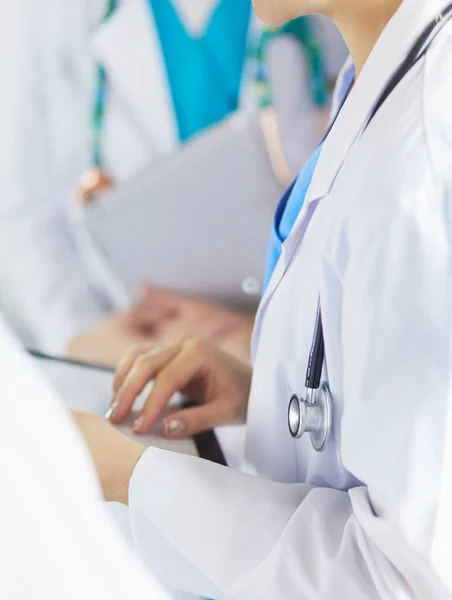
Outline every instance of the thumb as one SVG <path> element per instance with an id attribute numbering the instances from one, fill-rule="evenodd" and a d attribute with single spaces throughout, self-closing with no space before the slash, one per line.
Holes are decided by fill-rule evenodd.
<path id="1" fill-rule="evenodd" d="M 166 417 L 163 422 L 163 433 L 165 437 L 173 439 L 179 439 L 189 437 L 221 425 L 227 424 L 229 421 L 219 408 L 218 404 L 214 403 L 208 403 L 184 409 L 173 413 Z"/>

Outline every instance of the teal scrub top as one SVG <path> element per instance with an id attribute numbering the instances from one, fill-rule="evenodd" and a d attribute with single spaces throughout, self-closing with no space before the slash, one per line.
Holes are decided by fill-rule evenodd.
<path id="1" fill-rule="evenodd" d="M 243 71 L 248 51 L 248 39 L 251 15 L 251 3 L 246 0 L 221 0 L 214 10 L 201 37 L 194 37 L 185 27 L 171 0 L 149 0 L 154 19 L 159 36 L 180 137 L 182 142 L 227 116 L 238 108 Z"/>

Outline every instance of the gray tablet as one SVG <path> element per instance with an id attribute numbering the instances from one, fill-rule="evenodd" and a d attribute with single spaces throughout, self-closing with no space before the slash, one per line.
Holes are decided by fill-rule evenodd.
<path id="1" fill-rule="evenodd" d="M 264 273 L 267 247 L 274 210 L 282 191 L 274 178 L 259 125 L 253 116 L 240 112 L 211 129 L 170 156 L 156 163 L 127 183 L 112 189 L 98 198 L 80 213 L 78 224 L 110 281 L 112 290 L 132 299 L 140 283 L 147 282 L 153 285 L 175 289 L 247 308 L 255 307 L 258 302 Z"/>

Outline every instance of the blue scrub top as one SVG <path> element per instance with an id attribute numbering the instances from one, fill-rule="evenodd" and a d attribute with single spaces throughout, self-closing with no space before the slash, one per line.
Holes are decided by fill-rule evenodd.
<path id="1" fill-rule="evenodd" d="M 272 274 L 281 254 L 282 249 L 282 245 L 289 235 L 302 207 L 316 167 L 322 148 L 322 143 L 308 160 L 295 182 L 284 195 L 278 205 L 274 217 L 273 225 L 270 237 L 267 259 L 264 283 L 264 291 L 268 285 Z"/>
<path id="2" fill-rule="evenodd" d="M 219 121 L 237 109 L 239 104 L 242 76 L 248 52 L 248 42 L 251 14 L 251 3 L 245 0 L 221 0 L 214 10 L 202 36 L 194 37 L 188 32 L 171 0 L 149 0 L 160 41 L 178 127 L 180 140 L 185 141 L 200 131 Z"/>
<path id="3" fill-rule="evenodd" d="M 267 287 L 274 270 L 282 251 L 282 245 L 289 235 L 304 203 L 305 198 L 321 153 L 323 141 L 308 160 L 303 169 L 294 183 L 286 192 L 279 203 L 275 213 L 274 220 L 269 243 L 264 283 L 264 292 Z M 338 99 L 338 105 L 341 107 L 352 85 L 355 75 L 355 70 L 353 66 L 345 72 L 342 80 L 340 93 Z"/>

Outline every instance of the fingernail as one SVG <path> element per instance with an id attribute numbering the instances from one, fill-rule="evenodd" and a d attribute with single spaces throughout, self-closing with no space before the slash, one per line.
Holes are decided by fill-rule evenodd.
<path id="1" fill-rule="evenodd" d="M 109 420 L 113 417 L 117 408 L 119 404 L 117 401 L 114 401 L 110 408 L 108 410 L 104 417 L 108 420 Z"/>
<path id="2" fill-rule="evenodd" d="M 139 433 L 143 425 L 144 421 L 144 417 L 142 416 L 135 421 L 135 422 L 133 426 L 133 432 L 138 433 Z"/>
<path id="3" fill-rule="evenodd" d="M 178 419 L 169 419 L 164 421 L 164 425 L 165 435 L 171 436 L 180 435 L 183 431 L 185 427 L 184 422 Z"/>

